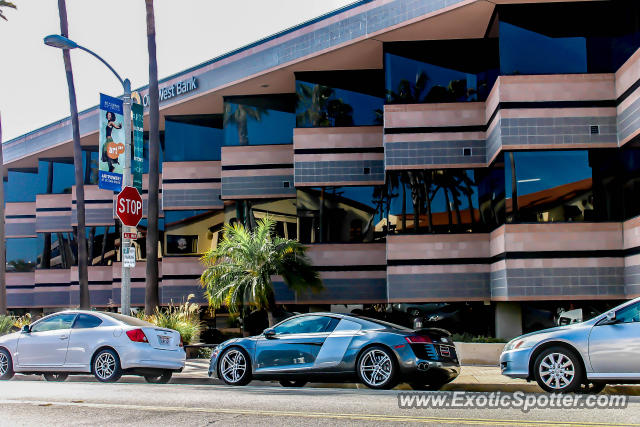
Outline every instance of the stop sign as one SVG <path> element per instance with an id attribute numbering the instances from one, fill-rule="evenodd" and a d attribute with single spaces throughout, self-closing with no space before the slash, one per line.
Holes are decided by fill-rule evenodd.
<path id="1" fill-rule="evenodd" d="M 142 217 L 142 205 L 143 207 L 142 199 L 137 189 L 133 187 L 127 186 L 118 194 L 116 201 L 116 213 L 117 215 L 125 226 L 137 226 Z"/>

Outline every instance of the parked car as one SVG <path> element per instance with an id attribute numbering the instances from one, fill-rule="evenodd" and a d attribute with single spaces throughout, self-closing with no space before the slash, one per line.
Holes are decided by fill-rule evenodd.
<path id="1" fill-rule="evenodd" d="M 534 380 L 546 391 L 563 393 L 580 391 L 599 392 L 608 384 L 617 383 L 633 383 L 640 382 L 640 359 L 638 355 L 638 346 L 640 342 L 640 298 L 625 303 L 587 321 L 549 329 L 520 336 L 507 344 L 500 358 L 501 374 L 514 378 Z"/>
<path id="2" fill-rule="evenodd" d="M 0 380 L 10 380 L 15 373 L 41 375 L 48 381 L 64 381 L 72 374 L 93 374 L 99 382 L 116 382 L 124 375 L 141 375 L 150 383 L 167 383 L 175 372 L 179 372 L 184 368 L 186 358 L 180 334 L 176 331 L 157 327 L 150 323 L 131 317 L 113 313 L 71 310 L 57 313 L 43 318 L 15 333 L 0 337 Z"/>
<path id="3" fill-rule="evenodd" d="M 379 389 L 390 389 L 400 382 L 407 382 L 415 389 L 437 389 L 456 378 L 460 369 L 456 349 L 447 331 L 436 329 L 413 330 L 383 321 L 355 315 L 330 313 L 311 313 L 298 315 L 285 320 L 257 336 L 228 340 L 214 349 L 210 363 L 209 376 L 216 376 L 229 385 L 247 385 L 252 379 L 277 380 L 284 386 L 301 387 L 308 382 L 327 382 L 360 381 L 370 388 Z"/>

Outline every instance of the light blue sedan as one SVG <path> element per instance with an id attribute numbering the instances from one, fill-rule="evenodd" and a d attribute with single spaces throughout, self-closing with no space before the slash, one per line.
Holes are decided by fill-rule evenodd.
<path id="1" fill-rule="evenodd" d="M 500 358 L 501 373 L 507 377 L 531 380 L 535 379 L 541 388 L 549 392 L 564 393 L 584 391 L 598 393 L 608 384 L 621 383 L 640 383 L 640 302 L 640 297 L 621 305 L 588 321 L 527 334 L 514 339 L 506 345 Z"/>

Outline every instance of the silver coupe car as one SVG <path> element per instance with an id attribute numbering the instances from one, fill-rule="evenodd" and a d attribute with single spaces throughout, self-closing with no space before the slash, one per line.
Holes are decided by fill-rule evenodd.
<path id="1" fill-rule="evenodd" d="M 360 381 L 370 388 L 379 389 L 390 389 L 400 382 L 407 382 L 415 389 L 437 389 L 456 378 L 459 373 L 459 362 L 455 347 L 449 333 L 440 329 L 413 330 L 382 321 L 353 315 L 329 313 L 313 313 L 294 316 L 266 330 L 259 336 L 227 340 L 214 349 L 210 363 L 209 376 L 216 376 L 229 385 L 247 385 L 252 379 L 269 380 L 278 380 L 283 386 L 302 387 L 308 382 L 327 382 Z"/>
<path id="2" fill-rule="evenodd" d="M 505 347 L 500 359 L 502 374 L 512 378 L 533 379 L 546 391 L 563 393 L 584 391 L 598 393 L 608 384 L 621 383 L 640 383 L 640 303 L 640 298 L 636 298 L 584 322 L 540 331 L 521 336 L 509 342 Z"/>

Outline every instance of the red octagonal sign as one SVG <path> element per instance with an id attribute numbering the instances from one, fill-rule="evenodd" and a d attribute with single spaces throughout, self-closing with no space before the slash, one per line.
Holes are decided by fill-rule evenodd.
<path id="1" fill-rule="evenodd" d="M 142 205 L 143 207 L 142 199 L 137 189 L 134 187 L 127 186 L 118 194 L 116 202 L 116 213 L 124 225 L 133 227 L 138 225 L 142 217 Z"/>

